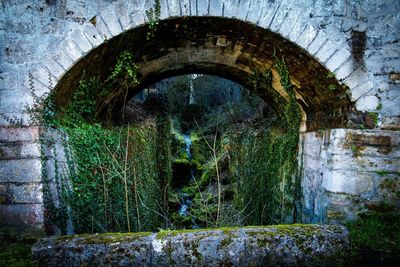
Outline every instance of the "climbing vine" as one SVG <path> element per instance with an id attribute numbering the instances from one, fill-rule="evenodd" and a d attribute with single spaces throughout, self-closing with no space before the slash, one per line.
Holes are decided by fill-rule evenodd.
<path id="1" fill-rule="evenodd" d="M 288 101 L 282 101 L 282 97 L 272 93 L 272 73 L 269 69 L 264 73 L 255 73 L 251 76 L 249 84 L 258 94 L 267 92 L 269 96 L 273 96 L 275 104 L 280 102 L 283 111 L 273 123 L 264 122 L 256 130 L 246 130 L 230 134 L 231 139 L 229 153 L 230 157 L 230 171 L 235 180 L 235 201 L 240 210 L 245 208 L 249 214 L 245 223 L 253 224 L 279 223 L 293 221 L 297 213 L 295 209 L 298 205 L 300 196 L 300 177 L 297 173 L 297 161 L 299 133 L 299 129 L 301 116 L 293 88 L 289 78 L 289 70 L 282 60 L 277 60 L 275 67 L 278 72 L 282 86 L 288 94 Z"/>
<path id="2" fill-rule="evenodd" d="M 147 33 L 146 34 L 146 38 L 148 41 L 154 38 L 155 37 L 155 33 L 160 20 L 161 10 L 160 0 L 155 0 L 154 3 L 153 7 L 146 11 L 146 15 L 148 20 L 148 25 L 149 29 Z"/>
<path id="3" fill-rule="evenodd" d="M 33 120 L 44 126 L 41 139 L 43 187 L 46 219 L 49 226 L 56 225 L 63 233 L 67 233 L 67 222 L 71 221 L 76 233 L 94 232 L 154 230 L 169 222 L 165 215 L 168 184 L 170 180 L 169 138 L 170 129 L 167 110 L 161 110 L 155 118 L 141 123 L 127 124 L 118 127 L 104 125 L 97 115 L 109 94 L 116 96 L 114 86 L 120 84 L 124 93 L 139 82 L 138 69 L 130 52 L 124 51 L 118 56 L 114 67 L 107 78 L 102 81 L 97 77 L 88 77 L 84 75 L 66 107 L 56 110 L 54 102 L 55 98 L 53 94 L 35 98 L 35 104 L 29 111 Z M 64 154 L 66 163 L 59 161 L 60 155 Z M 66 137 L 60 139 L 60 134 Z"/>

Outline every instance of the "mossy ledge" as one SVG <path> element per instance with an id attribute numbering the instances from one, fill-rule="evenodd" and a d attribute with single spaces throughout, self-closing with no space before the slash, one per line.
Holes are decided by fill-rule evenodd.
<path id="1" fill-rule="evenodd" d="M 145 266 L 149 265 L 162 266 L 186 266 L 190 265 L 199 266 L 247 266 L 340 266 L 346 264 L 350 254 L 350 244 L 347 230 L 344 226 L 336 225 L 308 225 L 294 224 L 292 225 L 258 226 L 250 227 L 205 229 L 170 231 L 162 231 L 158 233 L 145 232 L 141 233 L 108 233 L 102 234 L 53 237 L 42 239 L 32 247 L 33 258 L 42 266 Z"/>

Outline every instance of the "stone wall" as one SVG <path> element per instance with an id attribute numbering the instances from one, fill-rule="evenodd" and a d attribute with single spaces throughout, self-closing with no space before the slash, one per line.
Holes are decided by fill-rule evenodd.
<path id="1" fill-rule="evenodd" d="M 355 220 L 360 213 L 371 211 L 377 211 L 400 210 L 400 132 L 377 130 L 365 130 L 334 129 L 322 131 L 305 133 L 300 137 L 303 148 L 303 190 L 304 194 L 303 221 L 314 223 L 327 222 L 331 223 Z"/>
<path id="2" fill-rule="evenodd" d="M 399 44 L 400 2 L 395 0 L 384 1 L 366 0 L 345 1 L 341 0 L 328 2 L 320 0 L 288 1 L 231 0 L 161 0 L 161 19 L 179 16 L 214 16 L 232 18 L 251 23 L 276 33 L 297 46 L 335 75 L 336 79 L 349 87 L 347 93 L 358 112 L 377 112 L 377 123 L 374 130 L 358 130 L 334 129 L 324 132 L 319 131 L 301 134 L 304 145 L 304 221 L 341 221 L 354 218 L 359 210 L 376 208 L 373 202 L 382 200 L 398 207 L 398 145 L 400 122 L 400 49 Z M 72 67 L 91 51 L 111 39 L 143 24 L 146 20 L 145 11 L 152 6 L 153 1 L 90 1 L 67 0 L 63 1 L 0 1 L 0 221 L 2 225 L 21 225 L 27 229 L 39 227 L 43 222 L 41 166 L 38 139 L 38 128 L 30 125 L 25 105 L 32 105 L 33 101 L 30 91 L 33 87 L 39 95 L 51 91 Z M 23 128 L 13 128 L 9 119 L 22 122 Z M 364 127 L 364 120 L 357 126 Z M 320 91 L 314 95 L 318 99 Z"/>

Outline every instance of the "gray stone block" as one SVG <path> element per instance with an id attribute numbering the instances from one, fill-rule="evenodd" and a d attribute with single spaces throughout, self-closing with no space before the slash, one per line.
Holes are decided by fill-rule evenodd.
<path id="1" fill-rule="evenodd" d="M 40 159 L 20 159 L 18 160 L 0 160 L 0 182 L 41 182 L 41 163 Z"/>
<path id="2" fill-rule="evenodd" d="M 30 142 L 39 140 L 39 127 L 33 126 L 31 127 L 16 128 L 4 127 L 0 127 L 0 142 L 5 142 L 3 143 L 12 142 Z"/>
<path id="3" fill-rule="evenodd" d="M 0 226 L 7 226 L 15 228 L 13 229 L 32 230 L 40 230 L 43 226 L 43 208 L 42 204 L 14 204 L 8 205 L 0 204 Z"/>
<path id="4" fill-rule="evenodd" d="M 347 49 L 343 48 L 339 48 L 325 64 L 325 65 L 329 70 L 333 72 L 337 70 L 342 64 L 348 60 L 350 56 L 350 52 Z"/>
<path id="5" fill-rule="evenodd" d="M 210 11 L 209 15 L 212 16 L 222 16 L 223 2 L 222 0 L 211 0 L 210 3 Z"/>
<path id="6" fill-rule="evenodd" d="M 341 193 L 353 195 L 358 195 L 371 192 L 373 189 L 373 178 L 371 174 L 372 173 L 364 172 L 334 170 L 326 169 L 323 173 L 323 181 L 322 185 L 327 191 L 335 193 Z"/>
<path id="7" fill-rule="evenodd" d="M 316 36 L 307 48 L 307 51 L 311 54 L 315 55 L 327 40 L 327 35 L 323 32 L 320 30 Z"/>
<path id="8" fill-rule="evenodd" d="M 81 30 L 75 29 L 69 35 L 70 37 L 74 42 L 80 49 L 82 51 L 85 53 L 89 52 L 93 47 L 93 46 L 85 36 L 83 32 Z"/>
<path id="9" fill-rule="evenodd" d="M 299 45 L 305 49 L 307 49 L 307 48 L 317 35 L 318 31 L 315 27 L 311 25 L 307 25 L 305 29 L 303 31 L 299 36 L 299 37 L 296 41 Z"/>
<path id="10" fill-rule="evenodd" d="M 180 16 L 181 14 L 181 4 L 179 0 L 168 0 L 168 6 L 169 16 L 171 17 Z M 203 1 L 206 2 L 208 1 Z"/>
<path id="11" fill-rule="evenodd" d="M 42 184 L 40 183 L 26 183 L 22 184 L 9 184 L 8 187 L 8 193 L 10 197 L 11 203 L 12 204 L 41 204 L 43 203 L 43 199 Z"/>
<path id="12" fill-rule="evenodd" d="M 200 16 L 207 16 L 208 14 L 208 1 L 197 1 L 197 15 Z"/>
<path id="13" fill-rule="evenodd" d="M 191 1 L 189 0 L 182 0 L 181 2 L 180 0 L 181 10 L 181 16 L 191 16 Z"/>
<path id="14" fill-rule="evenodd" d="M 337 266 L 345 265 L 348 260 L 350 249 L 350 243 L 347 229 L 339 225 L 289 225 L 281 226 L 242 228 L 227 230 L 217 230 L 176 231 L 160 235 L 149 233 L 132 233 L 121 237 L 113 234 L 89 235 L 65 237 L 60 238 L 54 237 L 41 240 L 32 247 L 33 257 L 42 266 L 72 266 L 93 265 L 100 266 L 113 265 L 118 266 L 122 265 L 189 266 L 195 265 L 216 266 L 222 262 L 230 266 L 245 266 L 251 263 L 261 266 L 311 266 L 318 265 L 322 262 L 330 262 L 334 261 Z"/>

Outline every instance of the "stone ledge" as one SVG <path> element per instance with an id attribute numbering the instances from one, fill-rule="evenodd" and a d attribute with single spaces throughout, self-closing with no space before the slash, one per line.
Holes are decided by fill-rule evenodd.
<path id="1" fill-rule="evenodd" d="M 157 233 L 112 233 L 89 235 L 54 237 L 42 239 L 32 247 L 33 258 L 38 261 L 39 266 L 198 266 L 300 266 L 319 266 L 332 265 L 339 266 L 344 265 L 349 255 L 350 245 L 347 228 L 339 225 L 275 225 L 277 226 L 234 228 L 228 228 L 201 230 L 167 231 Z"/>

